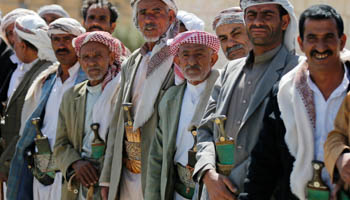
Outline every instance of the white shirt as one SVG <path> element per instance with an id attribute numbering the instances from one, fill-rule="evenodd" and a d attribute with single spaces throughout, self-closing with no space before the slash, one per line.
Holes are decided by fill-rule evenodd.
<path id="1" fill-rule="evenodd" d="M 193 147 L 194 143 L 194 139 L 190 131 L 187 130 L 191 122 L 197 106 L 201 95 L 205 89 L 207 81 L 205 81 L 197 85 L 193 85 L 188 82 L 184 93 L 180 116 L 179 121 L 177 132 L 176 143 L 176 152 L 174 158 L 174 164 L 179 163 L 185 167 L 188 163 L 188 151 Z M 175 191 L 174 196 L 175 200 L 184 200 L 187 199 L 183 197 Z"/>
<path id="2" fill-rule="evenodd" d="M 346 95 L 349 82 L 347 75 L 347 69 L 345 66 L 345 71 L 342 83 L 335 89 L 327 100 L 325 100 L 321 92 L 314 82 L 311 79 L 309 72 L 308 73 L 307 83 L 310 88 L 314 93 L 314 100 L 316 116 L 316 126 L 314 136 L 314 155 L 315 159 L 320 161 L 324 161 L 324 148 L 323 148 L 326 138 L 327 140 L 328 133 L 334 129 L 334 121 L 336 117 L 338 111 Z M 325 167 L 322 172 L 322 178 L 327 185 L 332 188 L 330 177 Z"/>
<path id="3" fill-rule="evenodd" d="M 84 157 L 91 158 L 92 150 L 91 145 L 94 138 L 94 133 L 91 129 L 91 125 L 93 121 L 92 115 L 94 106 L 100 96 L 102 92 L 102 84 L 99 84 L 95 86 L 87 86 L 87 95 L 85 111 L 84 132 L 83 142 L 82 151 L 82 157 Z"/>
<path id="4" fill-rule="evenodd" d="M 69 78 L 62 83 L 62 79 L 58 76 L 55 82 L 48 99 L 47 103 L 45 107 L 45 113 L 43 123 L 41 130 L 43 134 L 47 136 L 52 150 L 55 143 L 59 109 L 63 95 L 68 89 L 74 86 L 78 73 L 80 66 L 78 62 L 68 70 L 69 74 Z M 45 200 L 49 199 L 56 200 L 61 200 L 62 173 L 56 173 L 55 179 L 53 184 L 48 186 L 42 185 L 35 177 L 33 183 L 33 195 L 35 200 L 41 200 L 41 199 Z"/>
<path id="5" fill-rule="evenodd" d="M 16 57 L 11 57 L 14 59 L 10 59 L 15 62 L 17 62 L 17 68 L 16 68 L 11 77 L 7 94 L 8 98 L 10 98 L 16 90 L 19 85 L 23 79 L 26 73 L 27 72 L 31 69 L 38 60 L 38 58 L 33 61 L 34 62 L 28 63 L 23 63 L 19 61 L 18 62 L 16 61 Z"/>

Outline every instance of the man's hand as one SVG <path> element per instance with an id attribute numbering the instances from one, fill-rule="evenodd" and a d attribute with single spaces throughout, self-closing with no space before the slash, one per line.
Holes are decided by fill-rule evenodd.
<path id="1" fill-rule="evenodd" d="M 228 177 L 222 175 L 217 173 L 215 170 L 211 169 L 204 174 L 203 181 L 206 186 L 207 189 L 211 200 L 236 200 L 236 198 L 234 194 L 238 191 L 237 190 L 231 182 Z"/>
<path id="2" fill-rule="evenodd" d="M 7 182 L 8 178 L 9 177 L 5 174 L 1 172 L 0 173 L 0 182 Z"/>
<path id="3" fill-rule="evenodd" d="M 344 182 L 340 179 L 334 186 L 333 184 L 333 190 L 331 191 L 330 198 L 328 199 L 333 200 L 337 200 L 338 192 L 340 192 L 343 186 L 344 186 Z"/>
<path id="4" fill-rule="evenodd" d="M 343 153 L 338 159 L 336 163 L 337 168 L 343 181 L 348 184 L 350 184 L 350 153 Z"/>
<path id="5" fill-rule="evenodd" d="M 101 194 L 102 200 L 107 200 L 108 198 L 109 187 L 101 186 Z"/>
<path id="6" fill-rule="evenodd" d="M 88 187 L 97 183 L 98 179 L 97 170 L 89 161 L 79 160 L 72 164 L 72 168 L 74 169 L 76 176 L 77 179 L 86 187 Z"/>

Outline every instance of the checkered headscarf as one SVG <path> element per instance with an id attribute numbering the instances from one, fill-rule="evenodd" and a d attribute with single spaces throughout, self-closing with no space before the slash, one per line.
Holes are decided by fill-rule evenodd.
<path id="1" fill-rule="evenodd" d="M 114 65 L 110 66 L 107 74 L 103 82 L 102 87 L 104 89 L 108 82 L 112 80 L 119 73 L 121 64 L 126 58 L 129 53 L 122 43 L 117 39 L 112 37 L 110 33 L 102 31 L 96 31 L 92 32 L 87 32 L 81 35 L 76 38 L 74 38 L 72 42 L 78 57 L 80 56 L 80 51 L 82 46 L 89 42 L 96 42 L 100 43 L 104 45 L 108 48 L 110 52 L 114 52 L 115 56 L 115 60 Z"/>
<path id="2" fill-rule="evenodd" d="M 215 53 L 218 53 L 220 46 L 220 42 L 217 37 L 217 36 L 207 32 L 203 31 L 194 30 L 192 31 L 188 31 L 178 34 L 173 40 L 169 40 L 170 50 L 171 54 L 175 56 L 178 52 L 180 45 L 189 43 L 192 44 L 201 44 L 206 46 L 214 50 Z"/>

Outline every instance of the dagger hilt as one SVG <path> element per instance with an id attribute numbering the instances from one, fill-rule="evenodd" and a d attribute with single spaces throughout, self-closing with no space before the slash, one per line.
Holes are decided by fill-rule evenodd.
<path id="1" fill-rule="evenodd" d="M 99 131 L 99 127 L 100 127 L 99 123 L 92 123 L 90 126 L 94 134 L 94 140 L 92 141 L 96 142 L 99 141 L 97 142 L 102 142 L 101 138 L 100 140 Z"/>
<path id="2" fill-rule="evenodd" d="M 219 130 L 219 141 L 222 142 L 223 142 L 228 139 L 227 135 L 224 128 L 224 121 L 228 118 L 225 116 L 219 116 L 215 118 L 214 121 L 217 126 L 218 126 Z"/>
<path id="3" fill-rule="evenodd" d="M 32 121 L 32 123 L 35 127 L 37 133 L 36 137 L 39 139 L 44 137 L 43 133 L 42 133 L 40 128 L 41 118 L 39 117 L 35 118 L 32 118 L 31 123 Z"/>
<path id="4" fill-rule="evenodd" d="M 194 127 L 193 128 L 191 131 L 191 133 L 194 139 L 194 143 L 191 149 L 194 151 L 197 151 L 197 133 L 198 135 L 197 129 L 198 128 Z"/>
<path id="5" fill-rule="evenodd" d="M 131 115 L 132 103 L 123 103 L 122 105 L 124 110 L 127 114 L 128 122 L 127 122 L 129 126 L 132 126 L 133 125 L 133 121 Z"/>

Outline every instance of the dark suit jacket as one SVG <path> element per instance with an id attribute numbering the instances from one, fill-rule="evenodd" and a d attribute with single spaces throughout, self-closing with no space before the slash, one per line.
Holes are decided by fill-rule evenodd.
<path id="1" fill-rule="evenodd" d="M 52 64 L 51 62 L 43 60 L 38 60 L 30 70 L 25 74 L 23 79 L 16 89 L 7 105 L 7 107 L 4 112 L 4 119 L 5 123 L 0 125 L 1 131 L 1 136 L 5 142 L 5 149 L 0 158 L 0 171 L 8 175 L 9 169 L 9 164 L 15 151 L 15 147 L 19 136 L 19 132 L 21 120 L 21 115 L 25 97 L 30 86 L 38 75 Z"/>

